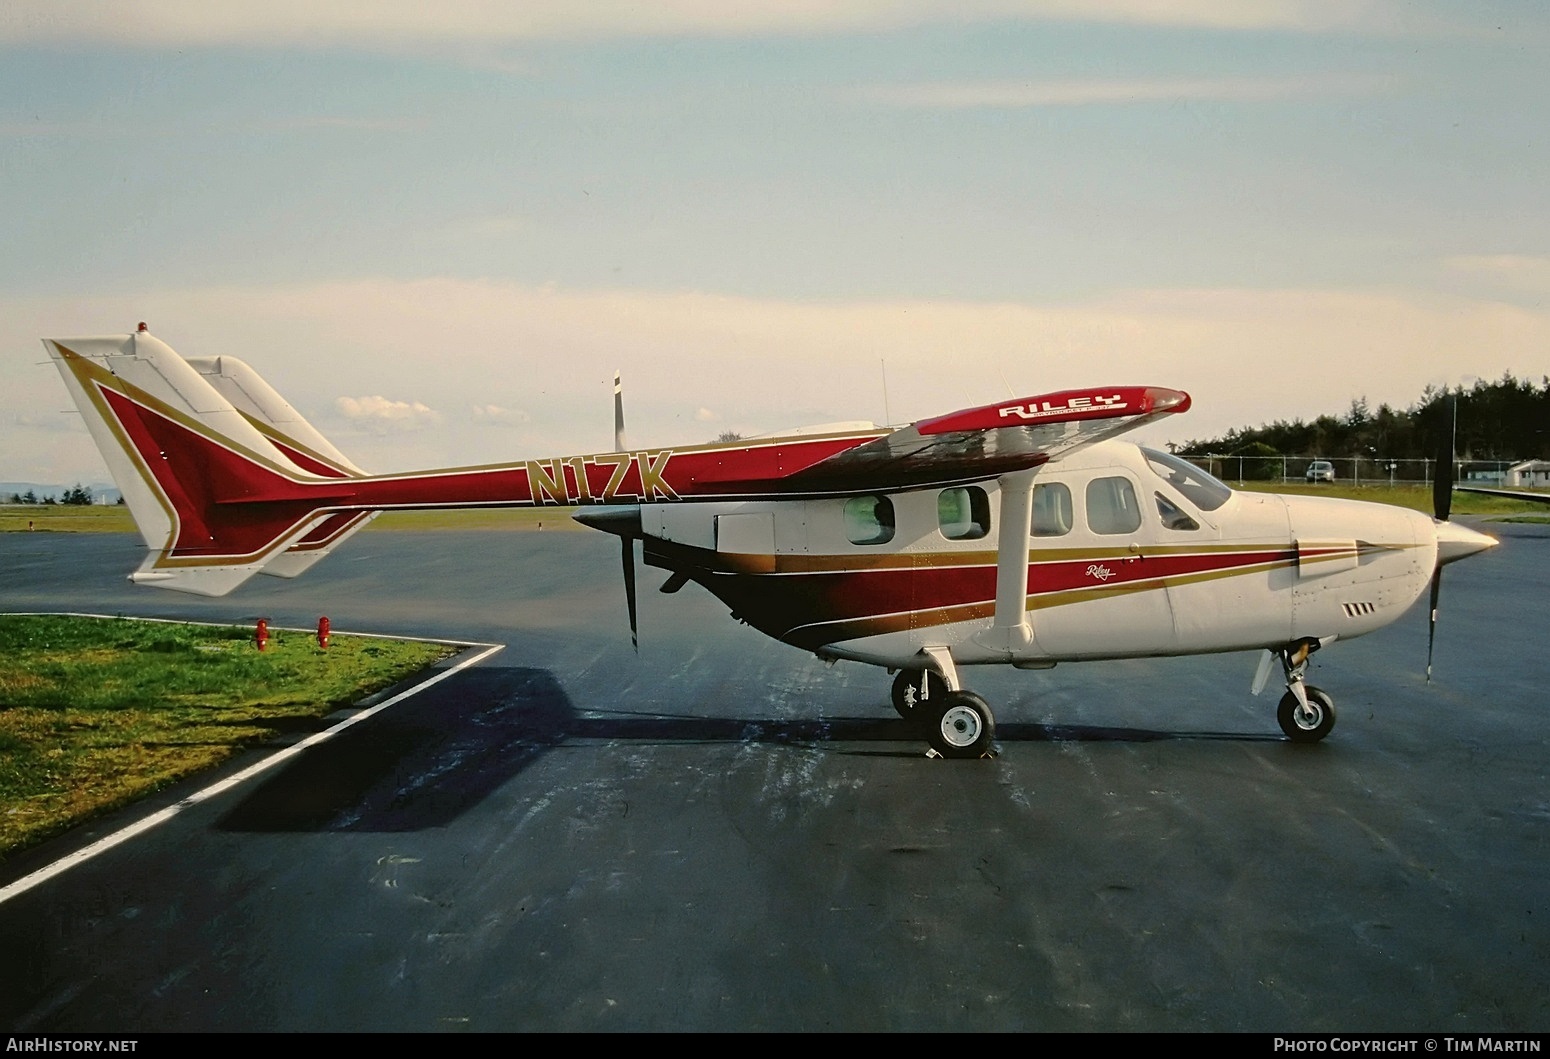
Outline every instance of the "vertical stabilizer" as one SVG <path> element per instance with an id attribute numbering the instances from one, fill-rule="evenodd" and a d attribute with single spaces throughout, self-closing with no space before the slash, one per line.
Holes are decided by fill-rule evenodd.
<path id="1" fill-rule="evenodd" d="M 187 364 L 204 379 L 263 435 L 301 468 L 326 477 L 359 477 L 366 473 L 339 450 L 246 362 L 231 356 L 187 358 Z"/>
<path id="2" fill-rule="evenodd" d="M 224 595 L 306 536 L 310 530 L 330 516 L 300 501 L 247 523 L 234 517 L 233 504 L 294 489 L 315 477 L 298 467 L 192 367 L 161 341 L 142 329 L 136 334 L 43 340 L 101 452 L 150 553 L 132 580 L 204 595 Z"/>
<path id="3" fill-rule="evenodd" d="M 230 355 L 205 358 L 188 358 L 187 363 L 226 399 L 281 452 L 303 469 L 324 477 L 362 477 L 366 473 L 348 458 L 247 363 Z M 316 524 L 301 540 L 263 567 L 262 574 L 290 578 L 305 572 L 377 516 L 375 512 L 340 512 Z"/>

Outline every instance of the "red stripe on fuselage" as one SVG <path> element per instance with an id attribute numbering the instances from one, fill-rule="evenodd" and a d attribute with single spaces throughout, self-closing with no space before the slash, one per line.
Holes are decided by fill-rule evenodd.
<path id="1" fill-rule="evenodd" d="M 741 617 L 770 636 L 810 648 L 863 634 L 879 621 L 899 617 L 899 627 L 922 627 L 990 615 L 994 608 L 996 568 L 993 564 L 946 565 L 942 553 L 920 553 L 933 565 L 912 565 L 909 555 L 896 555 L 899 565 L 880 568 L 780 571 L 773 575 L 731 572 L 717 553 L 647 539 L 646 561 L 666 568 L 691 572 Z M 1027 583 L 1027 609 L 1064 606 L 1130 592 L 1162 590 L 1173 581 L 1249 573 L 1291 563 L 1296 554 L 1288 548 L 1205 550 L 1116 558 L 1112 550 L 1095 549 L 1090 556 L 1043 561 L 1033 550 Z M 824 556 L 826 562 L 843 562 L 843 556 Z"/>
<path id="2" fill-rule="evenodd" d="M 1120 558 L 1096 556 L 1072 560 L 1040 561 L 1037 551 L 1032 554 L 1028 580 L 1028 591 L 1031 596 L 1047 593 L 1100 588 L 1141 581 L 1161 580 L 1254 566 L 1269 562 L 1288 561 L 1296 553 L 1286 548 L 1266 548 L 1252 551 L 1162 553 L 1156 552 Z"/>

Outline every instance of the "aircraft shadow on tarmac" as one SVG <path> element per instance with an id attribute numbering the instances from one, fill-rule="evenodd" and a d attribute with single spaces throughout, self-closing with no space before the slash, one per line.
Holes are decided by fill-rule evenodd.
<path id="1" fill-rule="evenodd" d="M 401 832 L 447 825 L 548 750 L 559 745 L 626 740 L 643 743 L 784 743 L 798 745 L 865 742 L 902 744 L 885 750 L 844 749 L 841 753 L 912 758 L 924 756 L 922 738 L 914 726 L 898 718 L 757 719 L 627 714 L 581 716 L 551 673 L 544 669 L 491 667 L 472 670 L 308 750 L 255 789 L 216 824 L 222 830 L 244 832 L 332 831 Z M 998 742 L 1145 742 L 1171 740 L 1281 741 L 1277 736 L 1241 733 L 1167 732 L 1133 728 L 1005 723 L 998 725 Z"/>

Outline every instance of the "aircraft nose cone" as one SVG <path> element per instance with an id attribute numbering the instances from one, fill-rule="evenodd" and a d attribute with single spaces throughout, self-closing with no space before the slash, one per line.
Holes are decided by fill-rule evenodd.
<path id="1" fill-rule="evenodd" d="M 1440 521 L 1435 523 L 1438 549 L 1437 562 L 1439 566 L 1459 560 L 1497 545 L 1498 541 L 1494 538 L 1454 522 Z"/>

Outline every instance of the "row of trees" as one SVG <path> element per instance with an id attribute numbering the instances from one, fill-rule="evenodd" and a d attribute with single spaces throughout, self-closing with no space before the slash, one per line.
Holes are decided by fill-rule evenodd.
<path id="1" fill-rule="evenodd" d="M 1459 460 L 1514 460 L 1545 456 L 1550 449 L 1550 375 L 1537 384 L 1507 374 L 1495 382 L 1476 381 L 1471 388 L 1427 388 L 1408 410 L 1398 411 L 1383 403 L 1374 412 L 1364 397 L 1353 400 L 1345 416 L 1323 415 L 1312 421 L 1279 421 L 1260 427 L 1234 429 L 1221 437 L 1189 442 L 1175 449 L 1182 456 L 1226 455 L 1337 458 L 1355 457 L 1400 460 L 1435 458 L 1456 421 L 1456 450 Z"/>
<path id="2" fill-rule="evenodd" d="M 40 497 L 30 488 L 25 494 L 12 493 L 8 503 L 20 505 L 51 505 L 56 504 L 85 506 L 94 503 L 91 491 L 78 483 L 73 488 L 68 489 L 57 499 L 52 496 Z"/>

